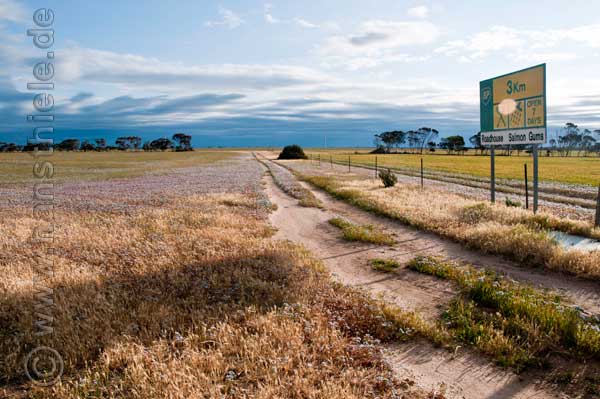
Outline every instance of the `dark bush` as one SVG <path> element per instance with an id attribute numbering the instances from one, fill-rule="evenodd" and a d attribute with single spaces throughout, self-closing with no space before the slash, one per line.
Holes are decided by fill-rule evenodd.
<path id="1" fill-rule="evenodd" d="M 397 178 L 395 174 L 389 169 L 385 170 L 383 170 L 379 171 L 379 176 L 383 183 L 385 188 L 389 187 L 393 187 L 397 182 Z"/>
<path id="2" fill-rule="evenodd" d="M 288 145 L 290 146 L 285 146 L 282 151 L 279 155 L 278 159 L 307 159 L 307 157 L 304 152 L 302 148 L 298 145 Z"/>

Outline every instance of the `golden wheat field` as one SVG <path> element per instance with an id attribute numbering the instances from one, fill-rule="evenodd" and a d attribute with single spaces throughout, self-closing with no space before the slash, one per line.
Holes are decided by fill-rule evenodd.
<path id="1" fill-rule="evenodd" d="M 432 154 L 426 152 L 422 154 L 377 154 L 378 167 L 403 168 L 418 170 L 422 158 L 426 169 L 436 171 L 472 175 L 478 177 L 488 178 L 490 174 L 490 156 L 475 155 L 476 151 L 472 150 L 473 154 L 468 155 L 446 154 L 442 153 Z M 540 181 L 549 182 L 588 185 L 597 187 L 600 183 L 600 157 L 594 155 L 583 157 L 574 156 L 564 157 L 552 152 L 551 156 L 540 155 Z M 347 163 L 349 157 L 352 164 L 371 166 L 375 166 L 375 155 L 369 154 L 369 150 L 361 149 L 351 150 L 334 149 L 330 150 L 315 149 L 307 152 L 314 157 L 321 157 L 322 162 L 329 162 L 331 158 L 334 162 Z M 532 168 L 532 159 L 531 155 L 522 154 L 521 156 L 496 156 L 496 177 L 504 179 L 513 179 L 522 180 L 524 176 L 524 164 L 528 164 L 530 175 Z"/>

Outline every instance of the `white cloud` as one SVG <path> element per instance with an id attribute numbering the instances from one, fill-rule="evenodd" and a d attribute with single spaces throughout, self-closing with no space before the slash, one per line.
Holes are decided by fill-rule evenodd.
<path id="1" fill-rule="evenodd" d="M 404 62 L 423 61 L 422 57 L 408 55 L 405 51 L 399 50 L 406 47 L 423 46 L 434 42 L 439 35 L 439 31 L 435 25 L 426 21 L 414 22 L 405 22 L 374 20 L 363 23 L 355 34 L 345 36 L 337 35 L 329 38 L 317 49 L 317 53 L 329 63 L 347 65 L 353 69 L 376 66 L 388 62 L 406 61 Z"/>
<path id="2" fill-rule="evenodd" d="M 535 56 L 536 59 L 545 56 L 545 60 L 562 61 L 571 61 L 577 56 L 570 51 L 565 51 L 559 47 L 577 44 L 593 48 L 600 48 L 600 24 L 563 29 L 533 30 L 521 30 L 503 26 L 494 26 L 487 31 L 479 32 L 466 39 L 450 41 L 444 45 L 434 50 L 434 52 L 450 56 L 457 56 L 460 61 L 472 61 L 486 57 L 493 53 L 500 52 L 512 58 L 525 59 Z M 546 51 L 557 47 L 559 51 Z"/>
<path id="3" fill-rule="evenodd" d="M 319 26 L 306 20 L 299 18 L 295 18 L 294 21 L 298 26 L 305 28 L 316 28 Z"/>
<path id="4" fill-rule="evenodd" d="M 220 7 L 219 12 L 221 19 L 217 21 L 206 21 L 204 25 L 208 27 L 225 26 L 230 29 L 234 29 L 238 27 L 245 22 L 243 19 L 232 11 L 226 8 Z"/>
<path id="5" fill-rule="evenodd" d="M 407 10 L 407 14 L 412 17 L 419 18 L 425 18 L 429 15 L 429 11 L 428 7 L 424 6 L 417 6 L 415 7 L 410 8 Z"/>
<path id="6" fill-rule="evenodd" d="M 4 20 L 6 21 L 19 22 L 23 22 L 26 18 L 26 11 L 22 4 L 13 0 L 0 0 L 0 21 Z"/>
<path id="7" fill-rule="evenodd" d="M 192 93 L 196 90 L 206 89 L 219 91 L 226 90 L 259 90 L 277 88 L 303 86 L 323 82 L 329 79 L 315 70 L 302 67 L 283 65 L 250 65 L 246 64 L 194 65 L 183 65 L 179 63 L 172 63 L 132 54 L 126 54 L 86 48 L 72 47 L 60 51 L 64 55 L 56 61 L 57 80 L 65 84 L 83 82 L 88 85 L 92 83 L 101 83 L 115 85 L 125 90 L 130 89 L 140 90 L 153 89 L 163 92 L 177 92 L 186 91 Z"/>
<path id="8" fill-rule="evenodd" d="M 280 22 L 280 20 L 274 17 L 271 12 L 272 8 L 271 4 L 268 3 L 264 5 L 264 17 L 266 22 L 270 24 L 276 24 Z"/>

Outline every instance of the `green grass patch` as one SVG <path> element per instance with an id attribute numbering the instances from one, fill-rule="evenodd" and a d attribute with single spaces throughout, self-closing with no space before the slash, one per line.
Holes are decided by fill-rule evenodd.
<path id="1" fill-rule="evenodd" d="M 379 258 L 371 260 L 372 268 L 375 270 L 385 272 L 392 272 L 401 267 L 401 264 L 395 260 L 391 259 L 377 259 Z"/>
<path id="2" fill-rule="evenodd" d="M 456 282 L 460 288 L 460 293 L 443 316 L 443 321 L 456 340 L 472 345 L 495 358 L 500 365 L 512 367 L 520 371 L 532 366 L 540 368 L 546 366 L 548 355 L 559 353 L 577 359 L 591 358 L 600 359 L 600 320 L 583 317 L 582 310 L 564 303 L 561 297 L 513 281 L 489 271 L 481 271 L 468 266 L 459 266 L 431 257 L 417 257 L 408 264 L 409 268 L 415 271 Z"/>
<path id="3" fill-rule="evenodd" d="M 390 235 L 381 231 L 374 226 L 370 225 L 357 225 L 345 219 L 337 217 L 329 220 L 330 224 L 342 230 L 344 239 L 350 241 L 357 241 L 383 245 L 392 245 L 396 242 Z"/>

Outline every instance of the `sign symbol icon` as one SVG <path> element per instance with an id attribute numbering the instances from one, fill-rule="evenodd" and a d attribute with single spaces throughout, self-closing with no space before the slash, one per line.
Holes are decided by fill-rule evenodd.
<path id="1" fill-rule="evenodd" d="M 495 110 L 497 114 L 498 114 L 499 118 L 496 128 L 506 128 L 507 126 L 507 124 L 504 118 L 504 116 L 500 111 L 498 107 L 496 105 Z"/>
<path id="2" fill-rule="evenodd" d="M 484 106 L 488 106 L 490 103 L 492 95 L 490 87 L 484 87 L 481 94 L 482 98 L 482 101 Z"/>

